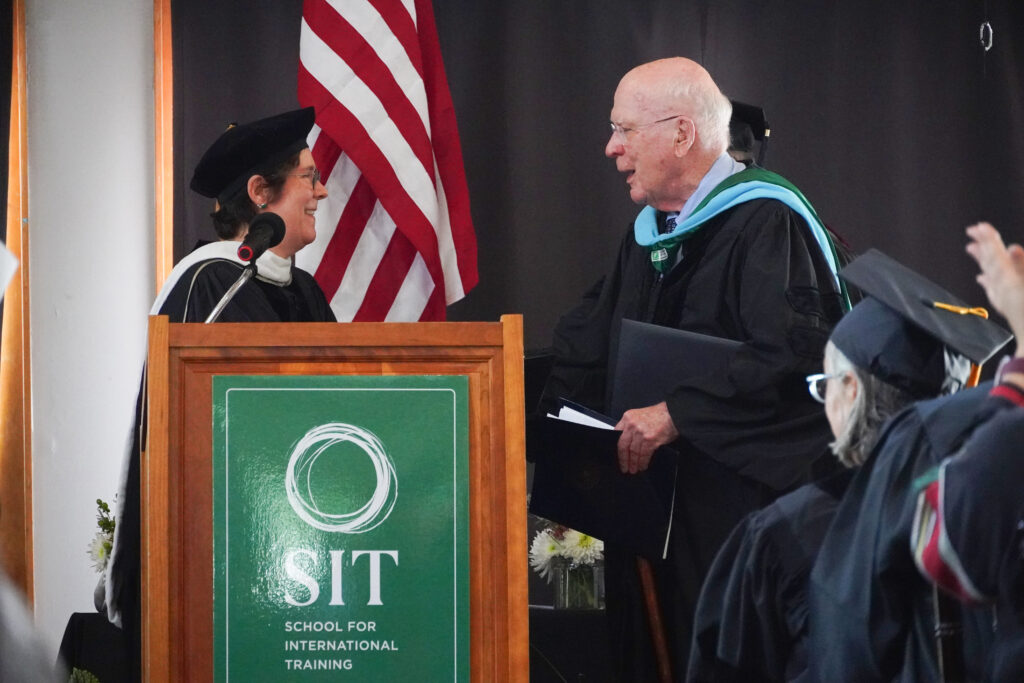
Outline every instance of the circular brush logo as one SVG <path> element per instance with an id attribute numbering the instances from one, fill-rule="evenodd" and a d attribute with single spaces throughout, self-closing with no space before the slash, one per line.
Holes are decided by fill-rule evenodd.
<path id="1" fill-rule="evenodd" d="M 390 515 L 397 498 L 397 480 L 394 467 L 381 442 L 374 434 L 364 429 L 344 423 L 330 423 L 312 429 L 303 436 L 292 450 L 286 475 L 285 486 L 289 502 L 296 513 L 308 524 L 323 531 L 356 534 L 374 529 Z M 361 449 L 369 459 L 375 473 L 376 483 L 373 493 L 364 505 L 351 512 L 324 511 L 316 500 L 313 483 L 317 461 L 323 456 L 331 456 L 329 449 L 344 444 L 351 444 Z M 333 457 L 347 457 L 344 453 L 335 448 Z"/>

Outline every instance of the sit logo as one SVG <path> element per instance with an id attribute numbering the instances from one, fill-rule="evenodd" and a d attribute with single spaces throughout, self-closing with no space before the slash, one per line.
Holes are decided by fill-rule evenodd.
<path id="1" fill-rule="evenodd" d="M 329 423 L 311 429 L 293 446 L 285 478 L 285 487 L 289 503 L 299 518 L 313 528 L 327 532 L 346 534 L 361 534 L 376 528 L 388 518 L 397 500 L 397 478 L 394 466 L 378 437 L 368 430 L 346 423 Z M 353 444 L 370 459 L 376 479 L 374 491 L 366 503 L 352 511 L 339 512 L 322 510 L 311 489 L 315 476 L 314 467 L 318 459 L 328 454 L 330 448 L 344 444 Z M 294 549 L 285 554 L 284 569 L 288 578 L 306 588 L 309 597 L 302 600 L 295 598 L 286 587 L 284 598 L 287 603 L 299 607 L 311 605 L 319 599 L 320 587 L 316 579 L 298 564 L 297 557 L 309 558 L 302 564 L 317 566 L 319 562 L 318 552 L 305 549 Z M 349 566 L 353 566 L 360 557 L 367 556 L 369 565 L 369 597 L 367 605 L 381 605 L 381 556 L 388 556 L 398 565 L 398 550 L 352 550 Z M 345 550 L 330 550 L 331 578 L 331 595 L 329 605 L 344 605 L 342 577 Z"/>

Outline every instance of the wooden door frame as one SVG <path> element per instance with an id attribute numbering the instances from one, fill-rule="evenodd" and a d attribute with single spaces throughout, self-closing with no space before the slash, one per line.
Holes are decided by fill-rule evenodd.
<path id="1" fill-rule="evenodd" d="M 174 199 L 173 168 L 174 164 L 173 133 L 173 57 L 171 0 L 154 0 L 153 12 L 154 30 L 154 141 L 155 147 L 154 164 L 155 234 L 154 267 L 156 292 L 160 289 L 173 268 L 173 213 Z"/>
<path id="2" fill-rule="evenodd" d="M 7 288 L 4 310 L 2 374 L 0 378 L 3 406 L 2 412 L 3 440 L 0 456 L 0 497 L 4 506 L 0 518 L 0 554 L 8 577 L 32 601 L 34 592 L 32 470 L 32 426 L 31 396 L 28 191 L 26 30 L 24 0 L 14 0 L 12 7 L 12 48 L 9 133 L 7 214 L 7 246 L 19 260 L 19 266 Z"/>
<path id="3" fill-rule="evenodd" d="M 29 305 L 30 301 L 29 260 L 26 33 L 24 0 L 14 0 L 12 8 L 12 67 L 8 165 L 7 242 L 20 260 L 19 267 L 7 290 L 4 359 L 4 434 L 2 478 L 3 514 L 0 518 L 0 548 L 6 573 L 32 603 L 34 596 L 34 581 L 31 357 Z M 171 0 L 153 0 L 154 46 L 154 184 L 155 218 L 154 260 L 155 284 L 158 292 L 173 267 L 173 71 L 171 21 Z"/>

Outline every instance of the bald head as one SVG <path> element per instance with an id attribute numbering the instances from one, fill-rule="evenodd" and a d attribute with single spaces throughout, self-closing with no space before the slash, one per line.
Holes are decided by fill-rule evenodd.
<path id="1" fill-rule="evenodd" d="M 653 61 L 636 67 L 627 73 L 620 81 L 619 90 L 636 99 L 636 104 L 649 111 L 660 112 L 662 116 L 682 114 L 693 120 L 697 134 L 697 146 L 709 154 L 716 157 L 725 152 L 728 146 L 729 136 L 728 126 L 731 115 L 731 105 L 705 69 L 690 59 L 677 57 Z"/>
<path id="2" fill-rule="evenodd" d="M 631 198 L 636 204 L 646 204 L 660 211 L 679 211 L 719 156 L 724 153 L 728 145 L 728 126 L 732 107 L 705 70 L 693 61 L 681 57 L 656 61 L 636 67 L 622 78 L 615 93 L 610 117 L 612 132 L 605 147 L 605 155 L 615 160 L 617 170 L 625 175 Z"/>

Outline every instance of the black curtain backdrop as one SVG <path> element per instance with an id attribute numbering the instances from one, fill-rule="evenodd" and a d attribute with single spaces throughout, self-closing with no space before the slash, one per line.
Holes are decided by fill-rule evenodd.
<path id="1" fill-rule="evenodd" d="M 729 97 L 763 106 L 773 129 L 766 164 L 800 186 L 824 220 L 860 251 L 874 246 L 941 283 L 972 304 L 984 303 L 983 291 L 974 283 L 975 268 L 963 250 L 965 225 L 990 220 L 1011 240 L 1024 240 L 1024 6 L 1019 0 L 910 0 L 903 2 L 788 0 L 649 1 L 628 3 L 597 0 L 528 1 L 436 0 L 435 9 L 443 54 L 458 118 L 479 246 L 480 285 L 448 312 L 452 320 L 493 320 L 506 311 L 524 313 L 527 349 L 546 347 L 557 319 L 610 266 L 623 231 L 637 211 L 611 161 L 603 157 L 613 92 L 621 75 L 638 63 L 678 54 L 702 62 Z M 176 256 L 180 258 L 199 237 L 210 239 L 209 202 L 187 190 L 191 172 L 203 150 L 231 120 L 251 120 L 297 106 L 295 91 L 301 1 L 263 3 L 258 13 L 245 0 L 176 0 L 174 5 Z M 987 18 L 994 30 L 993 48 L 986 54 L 979 42 L 979 27 Z"/>

